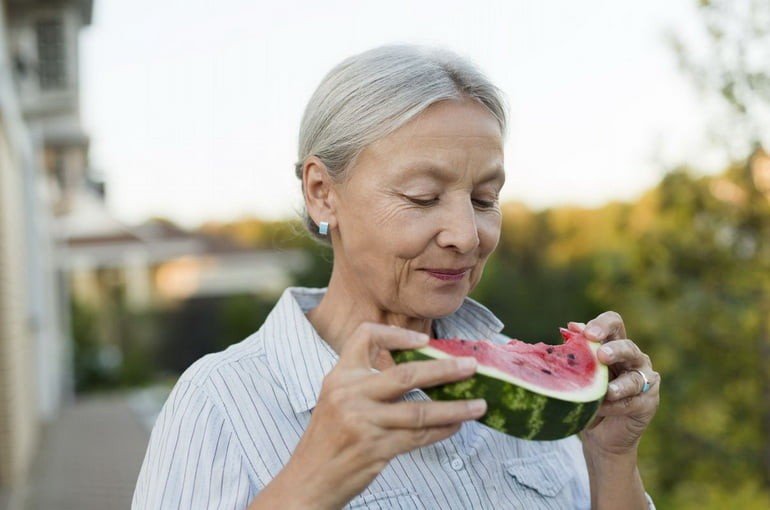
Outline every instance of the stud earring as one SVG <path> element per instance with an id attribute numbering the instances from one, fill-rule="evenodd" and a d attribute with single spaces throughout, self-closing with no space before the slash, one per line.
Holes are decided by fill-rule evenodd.
<path id="1" fill-rule="evenodd" d="M 319 225 L 319 234 L 324 236 L 328 234 L 328 226 L 329 226 L 328 222 L 322 221 Z"/>

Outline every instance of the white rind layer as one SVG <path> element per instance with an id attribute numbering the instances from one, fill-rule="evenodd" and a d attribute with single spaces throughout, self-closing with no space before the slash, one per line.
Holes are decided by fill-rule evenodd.
<path id="1" fill-rule="evenodd" d="M 554 398 L 565 401 L 578 403 L 595 401 L 603 397 L 607 391 L 608 379 L 608 367 L 596 359 L 598 367 L 595 377 L 588 386 L 578 389 L 565 391 L 546 389 L 506 373 L 496 368 L 479 363 L 476 372 L 526 389 L 547 397 Z M 427 357 L 437 359 L 444 359 L 457 357 L 433 347 L 427 346 L 416 350 Z M 598 342 L 589 342 L 589 346 L 596 358 L 596 353 L 601 346 Z"/>

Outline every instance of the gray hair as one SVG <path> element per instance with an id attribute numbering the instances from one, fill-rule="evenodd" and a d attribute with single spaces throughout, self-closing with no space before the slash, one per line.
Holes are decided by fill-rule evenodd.
<path id="1" fill-rule="evenodd" d="M 393 44 L 377 47 L 347 58 L 332 69 L 322 80 L 309 101 L 302 118 L 299 136 L 298 159 L 295 168 L 297 177 L 302 180 L 303 168 L 306 158 L 315 155 L 325 164 L 332 179 L 338 182 L 344 180 L 346 171 L 365 147 L 393 132 L 433 104 L 442 100 L 472 98 L 483 104 L 498 121 L 504 139 L 507 132 L 507 104 L 504 96 L 471 61 L 447 49 L 407 44 Z M 319 235 L 317 225 L 304 210 L 305 225 L 314 237 L 328 242 L 328 237 Z"/>

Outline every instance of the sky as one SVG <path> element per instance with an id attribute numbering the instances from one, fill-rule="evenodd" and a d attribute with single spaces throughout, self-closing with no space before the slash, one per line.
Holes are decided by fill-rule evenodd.
<path id="1" fill-rule="evenodd" d="M 119 219 L 133 224 L 152 216 L 164 216 L 189 227 L 211 220 L 225 221 L 245 216 L 291 218 L 301 206 L 300 183 L 293 174 L 300 120 L 306 104 L 322 77 L 342 59 L 381 44 L 403 42 L 443 46 L 471 59 L 505 94 L 511 108 L 510 132 L 505 147 L 506 182 L 501 199 L 522 201 L 535 209 L 562 204 L 595 206 L 611 200 L 630 200 L 656 183 L 668 168 L 686 161 L 707 167 L 713 160 L 704 160 L 703 135 L 706 118 L 700 97 L 677 68 L 673 53 L 664 40 L 665 31 L 692 30 L 693 4 L 692 0 L 629 0 L 387 1 L 264 2 L 253 0 L 95 0 L 93 23 L 81 33 L 81 108 L 83 125 L 91 137 L 91 165 L 107 182 L 108 206 Z"/>

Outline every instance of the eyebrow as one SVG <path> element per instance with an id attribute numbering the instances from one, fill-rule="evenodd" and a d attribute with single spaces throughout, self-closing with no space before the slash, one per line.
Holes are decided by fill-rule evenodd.
<path id="1" fill-rule="evenodd" d="M 420 172 L 440 181 L 445 182 L 452 180 L 451 172 L 439 166 L 432 162 L 417 162 L 403 165 L 403 170 L 410 170 Z M 495 180 L 505 180 L 505 169 L 501 166 L 495 166 L 485 173 L 485 174 L 479 182 L 484 183 Z"/>

